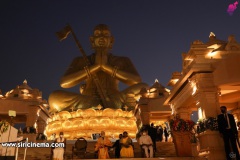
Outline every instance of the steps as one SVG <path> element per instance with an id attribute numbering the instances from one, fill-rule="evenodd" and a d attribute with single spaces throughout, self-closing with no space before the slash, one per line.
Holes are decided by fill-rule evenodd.
<path id="1" fill-rule="evenodd" d="M 155 157 L 172 157 L 176 156 L 176 152 L 175 148 L 174 143 L 170 142 L 157 142 L 156 144 L 157 152 L 155 153 Z"/>
<path id="2" fill-rule="evenodd" d="M 157 147 L 157 151 L 155 154 L 155 159 L 170 160 L 205 160 L 205 159 L 190 157 L 176 157 L 176 153 L 174 145 L 174 143 L 170 142 L 158 142 L 156 143 Z M 28 147 L 27 152 L 26 160 L 50 160 L 51 154 L 51 148 L 29 148 Z M 96 142 L 92 141 L 90 141 L 89 143 L 88 141 L 87 152 L 86 157 L 83 159 L 94 159 L 94 146 Z M 136 141 L 134 144 L 134 152 L 135 158 L 130 158 L 134 160 L 143 159 L 141 156 L 141 149 L 138 143 Z M 70 160 L 72 156 L 72 154 L 71 150 L 74 142 L 68 142 L 65 154 L 65 160 Z M 19 153 L 18 160 L 23 160 L 24 154 L 24 148 L 19 148 Z M 74 160 L 79 160 L 83 158 L 84 157 L 80 157 L 74 156 Z M 114 157 L 114 151 L 110 151 L 110 157 Z M 150 160 L 153 158 L 148 158 L 148 160 Z"/>

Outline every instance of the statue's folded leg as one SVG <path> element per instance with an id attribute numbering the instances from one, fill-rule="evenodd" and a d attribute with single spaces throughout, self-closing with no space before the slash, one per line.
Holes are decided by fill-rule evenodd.
<path id="1" fill-rule="evenodd" d="M 66 91 L 57 90 L 50 94 L 49 98 L 50 112 L 52 111 L 56 111 L 69 110 L 73 107 L 74 109 L 76 106 L 79 102 L 79 100 L 81 100 L 82 95 L 79 94 Z"/>
<path id="2" fill-rule="evenodd" d="M 108 96 L 110 100 L 106 102 L 110 105 L 108 106 L 115 109 L 121 109 L 123 106 L 124 102 L 124 98 L 122 97 L 122 93 L 120 92 L 117 92 L 113 93 L 109 95 Z"/>
<path id="3" fill-rule="evenodd" d="M 124 98 L 124 102 L 126 106 L 127 104 L 127 107 L 131 107 L 129 108 L 130 110 L 135 108 L 136 102 L 140 97 L 140 92 L 142 88 L 148 88 L 149 86 L 145 83 L 139 83 L 134 85 L 133 85 L 127 88 L 121 92 Z"/>
<path id="4" fill-rule="evenodd" d="M 50 112 L 55 111 L 61 111 L 65 110 L 68 111 L 80 109 L 85 109 L 95 107 L 100 104 L 100 100 L 96 98 L 92 97 L 94 96 L 83 95 L 76 93 L 69 92 L 67 91 L 57 90 L 50 94 L 49 98 Z"/>
<path id="5" fill-rule="evenodd" d="M 136 95 L 139 94 L 140 90 L 143 88 L 148 88 L 149 87 L 148 84 L 144 83 L 138 83 L 136 84 L 131 86 L 122 91 L 123 94 L 132 93 Z"/>

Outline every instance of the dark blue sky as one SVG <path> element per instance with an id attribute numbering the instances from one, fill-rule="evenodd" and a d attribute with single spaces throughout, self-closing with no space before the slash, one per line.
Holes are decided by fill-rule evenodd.
<path id="1" fill-rule="evenodd" d="M 130 57 L 142 78 L 142 80 L 151 86 L 156 77 L 162 85 L 166 86 L 173 71 L 181 71 L 182 63 L 182 58 L 181 54 L 188 51 L 192 42 L 197 39 L 207 43 L 210 31 L 214 32 L 219 39 L 226 40 L 230 34 L 234 34 L 237 40 L 240 42 L 240 8 L 237 8 L 232 17 L 226 12 L 229 4 L 235 2 L 231 0 L 146 0 L 66 0 L 50 0 L 33 1 L 27 0 L 23 1 L 1 0 L 0 5 L 0 19 L 1 23 L 0 28 L 0 51 L 1 55 L 0 72 L 0 88 L 4 93 L 14 88 L 26 79 L 31 87 L 40 89 L 43 93 L 43 97 L 47 99 L 50 93 L 55 90 L 60 89 L 59 82 L 60 78 L 64 73 L 74 57 L 81 55 L 71 36 L 60 43 L 54 33 L 60 30 L 64 27 L 66 23 L 70 23 L 87 54 L 92 53 L 89 41 L 89 37 L 92 33 L 94 26 L 100 23 L 104 23 L 110 26 L 112 33 L 115 38 L 115 42 L 113 48 L 112 53 L 116 55 Z M 78 87 L 74 90 L 78 92 Z"/>

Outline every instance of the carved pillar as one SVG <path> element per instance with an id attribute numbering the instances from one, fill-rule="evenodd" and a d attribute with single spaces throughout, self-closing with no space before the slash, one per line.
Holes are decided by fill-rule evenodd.
<path id="1" fill-rule="evenodd" d="M 212 73 L 201 73 L 193 76 L 190 80 L 196 90 L 193 95 L 197 105 L 200 118 L 202 118 L 217 117 L 217 116 L 220 112 L 219 104 L 218 89 L 215 85 Z M 210 160 L 216 160 L 214 159 L 223 160 L 225 157 L 224 147 L 223 144 L 223 140 L 220 136 L 219 132 L 217 131 L 206 130 L 198 135 L 199 141 L 200 151 L 199 149 L 199 154 L 203 156 L 203 155 Z"/>
<path id="2" fill-rule="evenodd" d="M 237 106 L 239 106 L 237 108 L 232 110 L 232 113 L 235 119 L 236 123 L 239 122 L 240 122 L 240 103 L 239 101 Z"/>
<path id="3" fill-rule="evenodd" d="M 176 108 L 176 113 L 179 117 L 180 118 L 186 120 L 190 120 L 191 116 L 191 110 L 187 107 L 181 107 L 177 109 Z"/>
<path id="4" fill-rule="evenodd" d="M 237 127 L 238 131 L 238 138 L 240 138 L 240 125 L 239 127 L 238 122 L 240 122 L 240 108 L 238 108 L 233 110 L 232 109 L 232 113 L 236 122 Z"/>
<path id="5" fill-rule="evenodd" d="M 197 95 L 194 95 L 195 101 L 196 99 L 196 103 L 198 110 L 199 114 L 199 118 L 217 117 L 218 114 L 220 110 L 219 106 L 217 90 L 216 88 L 215 91 L 210 91 L 204 92 L 206 91 L 200 91 L 195 94 Z"/>
<path id="6" fill-rule="evenodd" d="M 34 125 L 38 118 L 38 113 L 39 107 L 37 106 L 29 106 L 29 111 L 27 117 L 26 127 L 29 127 L 34 126 Z"/>
<path id="7" fill-rule="evenodd" d="M 46 122 L 45 121 L 40 119 L 40 120 L 37 121 L 37 127 L 38 133 L 43 133 L 45 129 L 46 125 Z"/>
<path id="8" fill-rule="evenodd" d="M 201 113 L 202 118 L 215 117 L 220 113 L 219 103 L 218 92 L 218 88 L 214 85 L 214 81 L 212 73 L 202 73 L 196 75 L 191 78 L 191 84 L 192 82 L 195 88 L 196 86 L 196 91 L 193 95 L 194 98 L 196 102 L 196 104 L 200 112 L 203 112 Z"/>
<path id="9" fill-rule="evenodd" d="M 240 125 L 239 127 L 238 122 L 240 122 L 240 109 L 238 106 L 238 108 L 232 110 L 232 113 L 234 117 L 237 127 L 238 131 L 238 138 L 240 138 Z M 239 101 L 238 105 L 239 107 L 239 102 L 240 103 Z"/>
<path id="10" fill-rule="evenodd" d="M 141 111 L 140 115 L 142 122 L 143 125 L 149 125 L 150 123 L 150 112 L 148 108 L 148 105 L 141 105 L 139 106 L 140 110 L 140 113 Z"/>

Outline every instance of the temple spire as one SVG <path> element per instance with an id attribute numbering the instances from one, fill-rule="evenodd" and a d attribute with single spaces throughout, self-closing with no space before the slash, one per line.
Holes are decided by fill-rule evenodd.
<path id="1" fill-rule="evenodd" d="M 23 84 L 27 84 L 27 81 L 26 78 L 23 82 Z"/>
<path id="2" fill-rule="evenodd" d="M 209 38 L 212 37 L 216 37 L 214 33 L 212 32 L 210 32 Z"/>

